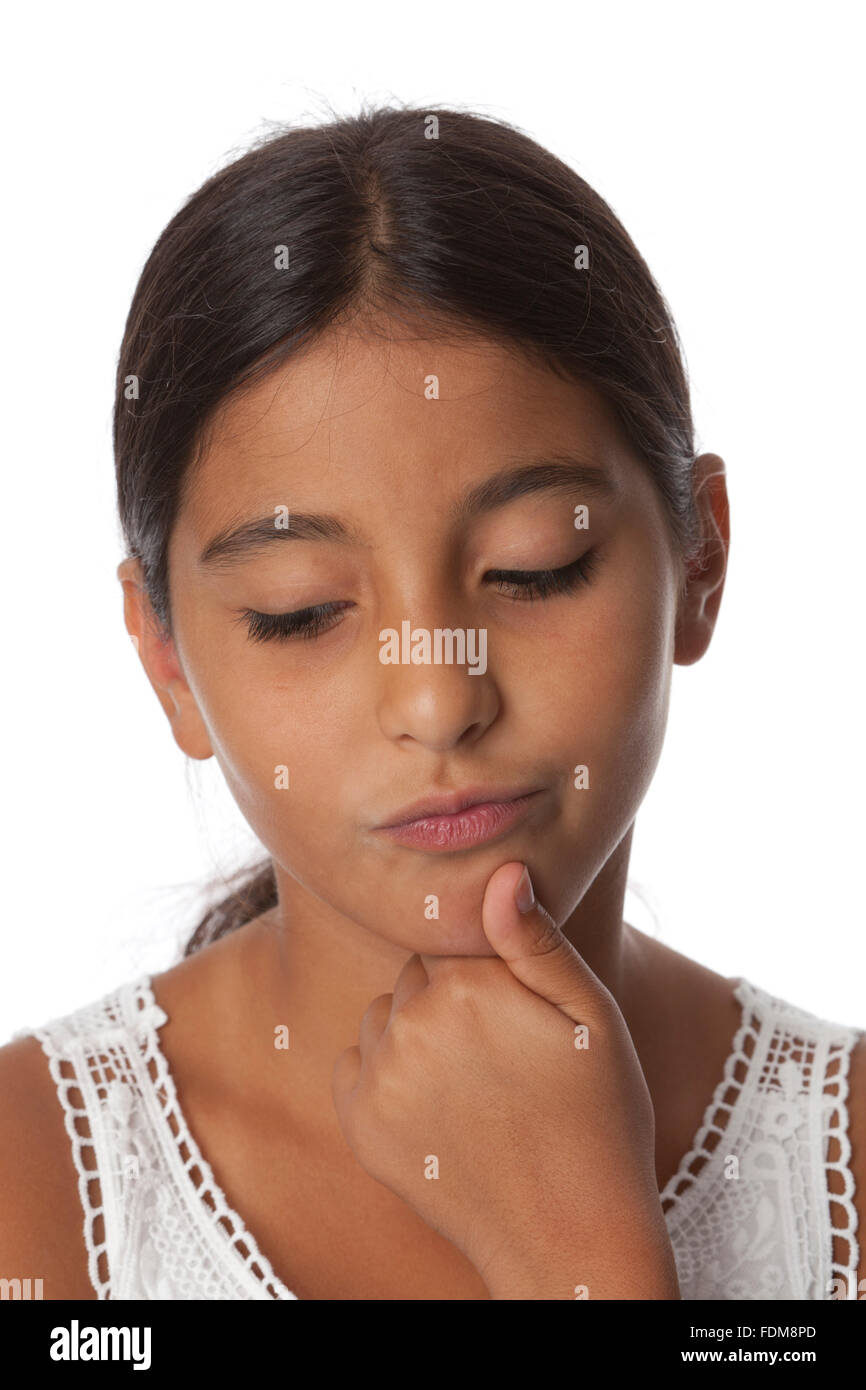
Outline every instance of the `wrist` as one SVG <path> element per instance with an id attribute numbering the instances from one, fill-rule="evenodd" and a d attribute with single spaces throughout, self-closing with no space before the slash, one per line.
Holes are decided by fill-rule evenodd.
<path id="1" fill-rule="evenodd" d="M 480 1271 L 492 1300 L 679 1300 L 681 1296 L 673 1250 L 666 1230 L 654 1223 L 649 1231 L 639 1231 L 636 1222 L 625 1240 L 612 1234 L 602 1243 L 587 1241 L 585 1232 L 572 1232 L 565 1226 L 547 1238 L 540 1236 L 521 1244 L 509 1243 Z"/>
<path id="2" fill-rule="evenodd" d="M 632 1266 L 599 1270 L 596 1266 L 589 1274 L 581 1269 L 581 1261 L 575 1260 L 579 1275 L 576 1282 L 574 1267 L 557 1273 L 548 1267 L 540 1272 L 525 1266 L 507 1271 L 503 1270 L 484 1278 L 491 1300 L 542 1301 L 555 1300 L 584 1301 L 592 1300 L 641 1301 L 680 1300 L 682 1296 L 675 1270 L 653 1266 L 647 1269 Z"/>

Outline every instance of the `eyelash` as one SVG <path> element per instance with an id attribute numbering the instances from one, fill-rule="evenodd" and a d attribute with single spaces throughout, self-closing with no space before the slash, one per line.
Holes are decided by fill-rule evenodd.
<path id="1" fill-rule="evenodd" d="M 556 595 L 573 592 L 579 585 L 589 583 L 597 561 L 594 552 L 590 551 L 571 563 L 558 569 L 532 571 L 492 570 L 487 572 L 487 576 L 494 576 L 497 586 L 505 585 L 516 591 L 509 595 L 516 601 L 532 601 L 537 598 L 545 599 Z M 298 637 L 308 641 L 334 625 L 330 620 L 346 607 L 351 606 L 347 603 L 327 603 L 283 614 L 264 614 L 255 610 L 243 609 L 240 614 L 241 620 L 246 620 L 249 639 L 255 642 L 274 640 L 283 641 Z"/>
<path id="2" fill-rule="evenodd" d="M 557 569 L 534 571 L 518 571 L 496 570 L 488 571 L 488 575 L 498 576 L 497 583 L 509 585 L 520 593 L 520 601 L 528 601 L 574 591 L 581 584 L 589 583 L 597 558 L 593 551 L 589 551 L 568 565 Z"/>

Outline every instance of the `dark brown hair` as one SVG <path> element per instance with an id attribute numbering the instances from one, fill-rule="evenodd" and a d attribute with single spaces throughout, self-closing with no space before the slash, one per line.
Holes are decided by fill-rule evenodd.
<path id="1" fill-rule="evenodd" d="M 203 184 L 170 220 L 147 259 L 132 300 L 118 360 L 113 431 L 119 515 L 129 556 L 138 557 L 153 612 L 167 635 L 172 633 L 167 547 L 188 479 L 216 410 L 237 387 L 259 380 L 332 325 L 381 310 L 392 315 L 422 316 L 429 335 L 479 331 L 526 353 L 561 376 L 594 386 L 612 407 L 659 489 L 673 535 L 684 557 L 691 555 L 698 533 L 693 487 L 694 439 L 685 366 L 672 316 L 642 257 L 609 206 L 579 175 L 516 127 L 475 113 L 391 105 L 317 125 L 273 131 Z M 272 861 L 240 871 L 235 889 L 206 913 L 186 947 L 186 956 L 277 904 Z M 276 268 L 277 247 L 288 247 L 288 268 Z"/>

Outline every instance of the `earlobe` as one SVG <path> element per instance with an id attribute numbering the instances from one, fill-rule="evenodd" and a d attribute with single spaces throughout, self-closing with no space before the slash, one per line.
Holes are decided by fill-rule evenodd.
<path id="1" fill-rule="evenodd" d="M 714 624 L 702 602 L 697 606 L 695 600 L 697 596 L 693 586 L 683 601 L 677 624 L 674 651 L 674 664 L 687 666 L 696 663 L 705 653 L 709 645 L 713 634 Z"/>
<path id="2" fill-rule="evenodd" d="M 703 454 L 696 459 L 694 467 L 695 503 L 700 525 L 700 542 L 686 567 L 685 580 L 680 597 L 675 639 L 674 662 L 681 665 L 692 665 L 703 656 L 710 644 L 720 607 L 726 573 L 730 536 L 729 505 L 726 486 L 724 461 L 716 454 Z"/>
<path id="3" fill-rule="evenodd" d="M 143 580 L 140 563 L 136 558 L 129 558 L 118 564 L 117 573 L 124 590 L 124 622 L 146 674 L 169 721 L 175 741 L 184 753 L 197 760 L 207 760 L 213 752 L 205 725 L 178 658 L 173 637 L 164 631 L 153 611 Z"/>
<path id="4" fill-rule="evenodd" d="M 214 755 L 206 728 L 194 696 L 187 682 L 177 657 L 173 640 L 168 636 L 162 640 L 162 650 L 152 671 L 146 667 L 149 678 L 169 721 L 175 741 L 180 749 L 188 756 L 196 760 L 206 760 Z"/>

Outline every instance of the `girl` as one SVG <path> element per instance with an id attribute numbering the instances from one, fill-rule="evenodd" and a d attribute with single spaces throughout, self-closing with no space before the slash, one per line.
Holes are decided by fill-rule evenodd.
<path id="1" fill-rule="evenodd" d="M 141 272 L 119 357 L 115 418 L 118 501 L 129 553 L 119 566 L 127 627 L 178 745 L 191 759 L 215 758 L 269 858 L 198 925 L 181 962 L 14 1040 L 2 1052 L 0 1276 L 42 1270 L 45 1297 L 136 1299 L 825 1299 L 858 1297 L 858 1221 L 866 1190 L 866 1043 L 858 1031 L 815 1018 L 742 979 L 725 979 L 622 922 L 633 823 L 661 753 L 672 667 L 703 656 L 720 607 L 729 537 L 723 461 L 695 451 L 686 378 L 670 313 L 644 262 L 608 206 L 577 175 L 513 127 L 468 113 L 390 108 L 269 137 L 205 183 L 169 223 Z"/>

